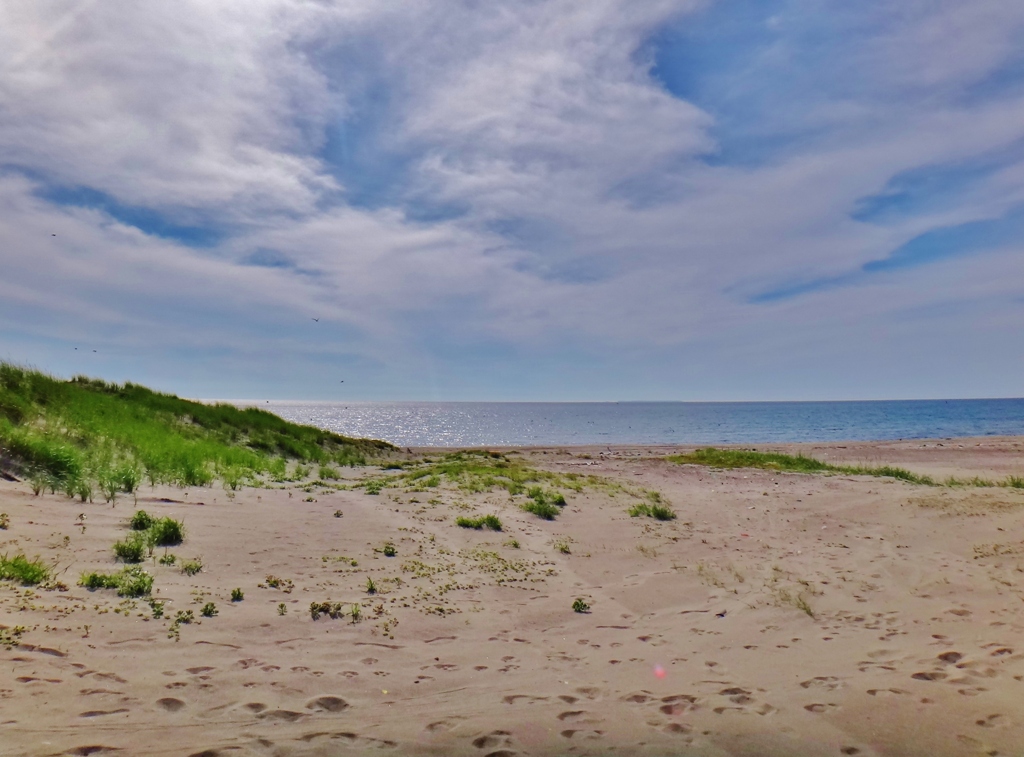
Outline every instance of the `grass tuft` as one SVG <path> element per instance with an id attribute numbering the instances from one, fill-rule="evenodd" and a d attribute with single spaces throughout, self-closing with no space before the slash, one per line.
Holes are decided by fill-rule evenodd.
<path id="1" fill-rule="evenodd" d="M 917 474 L 902 468 L 891 466 L 856 466 L 834 465 L 812 458 L 801 455 L 796 456 L 779 453 L 769 453 L 750 450 L 728 450 L 709 447 L 696 450 L 691 453 L 670 456 L 665 459 L 675 463 L 705 465 L 717 468 L 756 468 L 775 471 L 783 471 L 809 473 L 841 473 L 851 475 L 865 475 L 892 478 L 919 485 L 936 486 L 937 482 L 927 475 Z"/>
<path id="2" fill-rule="evenodd" d="M 116 573 L 84 573 L 80 579 L 79 584 L 87 589 L 92 590 L 107 588 L 116 589 L 119 596 L 128 597 L 137 597 L 146 596 L 151 593 L 153 584 L 153 577 L 139 566 L 129 566 Z"/>
<path id="3" fill-rule="evenodd" d="M 631 517 L 638 517 L 642 516 L 651 517 L 661 521 L 667 521 L 675 519 L 677 516 L 673 510 L 664 504 L 639 503 L 630 508 L 628 512 Z"/>
<path id="4" fill-rule="evenodd" d="M 0 580 L 16 581 L 25 586 L 32 586 L 40 584 L 48 580 L 51 576 L 51 569 L 38 557 L 34 560 L 30 560 L 23 554 L 9 558 L 6 554 L 0 557 Z"/>
<path id="5" fill-rule="evenodd" d="M 147 547 L 147 541 L 144 534 L 137 532 L 133 532 L 121 541 L 115 542 L 113 549 L 116 559 L 126 563 L 139 563 L 144 559 Z"/>
<path id="6" fill-rule="evenodd" d="M 137 510 L 133 515 L 129 523 L 129 528 L 135 531 L 144 531 L 149 529 L 153 524 L 155 519 L 143 510 Z"/>
<path id="7" fill-rule="evenodd" d="M 573 611 L 577 613 L 589 613 L 591 608 L 589 604 L 582 598 L 578 598 L 573 601 L 572 607 Z"/>
<path id="8" fill-rule="evenodd" d="M 502 525 L 500 520 L 496 515 L 491 514 L 474 518 L 464 517 L 456 517 L 456 523 L 459 527 L 479 530 L 484 528 L 488 528 L 497 531 L 502 531 Z"/>

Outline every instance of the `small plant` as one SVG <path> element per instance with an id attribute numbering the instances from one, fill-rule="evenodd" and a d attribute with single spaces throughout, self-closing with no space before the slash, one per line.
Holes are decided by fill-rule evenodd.
<path id="1" fill-rule="evenodd" d="M 664 504 L 658 504 L 640 503 L 630 508 L 628 512 L 631 517 L 647 516 L 662 521 L 674 520 L 677 516 L 676 513 Z"/>
<path id="2" fill-rule="evenodd" d="M 278 604 L 277 611 L 279 616 L 283 616 L 287 614 L 287 608 L 284 602 Z"/>
<path id="3" fill-rule="evenodd" d="M 522 505 L 522 509 L 536 515 L 541 518 L 547 520 L 554 520 L 561 511 L 556 505 L 544 501 L 540 502 L 532 500 Z"/>
<path id="4" fill-rule="evenodd" d="M 373 479 L 365 483 L 365 491 L 367 495 L 379 495 L 380 493 L 386 485 L 386 481 L 382 479 Z"/>
<path id="5" fill-rule="evenodd" d="M 130 529 L 137 531 L 144 531 L 149 529 L 154 523 L 154 518 L 145 511 L 143 510 L 137 510 L 133 515 L 129 522 Z"/>
<path id="6" fill-rule="evenodd" d="M 367 594 L 377 594 L 377 588 L 375 584 L 371 578 L 367 578 L 366 589 Z"/>
<path id="7" fill-rule="evenodd" d="M 343 516 L 343 512 L 339 509 L 334 512 L 333 517 L 338 518 L 344 517 Z"/>
<path id="8" fill-rule="evenodd" d="M 234 588 L 231 593 L 231 602 L 241 602 L 244 598 L 244 594 L 241 588 Z"/>
<path id="9" fill-rule="evenodd" d="M 9 515 L 6 513 L 0 513 L 0 530 L 8 530 L 10 523 Z"/>
<path id="10" fill-rule="evenodd" d="M 294 588 L 294 584 L 293 580 L 280 578 L 273 575 L 268 575 L 266 578 L 264 583 L 259 585 L 262 588 L 270 588 L 279 589 L 285 593 L 291 593 Z"/>
<path id="11" fill-rule="evenodd" d="M 332 480 L 337 480 L 342 477 L 336 468 L 325 465 L 319 467 L 318 478 L 325 481 Z"/>
<path id="12" fill-rule="evenodd" d="M 18 645 L 22 636 L 28 629 L 23 626 L 16 626 L 12 628 L 4 627 L 0 627 L 0 646 L 8 649 L 12 649 Z"/>
<path id="13" fill-rule="evenodd" d="M 195 558 L 195 559 L 187 561 L 182 564 L 181 571 L 184 574 L 188 576 L 193 576 L 201 571 L 203 567 L 202 562 L 200 558 Z"/>
<path id="14" fill-rule="evenodd" d="M 201 609 L 201 615 L 204 617 L 210 618 L 214 617 L 218 615 L 218 611 L 214 602 L 207 602 Z"/>
<path id="15" fill-rule="evenodd" d="M 165 517 L 153 520 L 149 529 L 150 542 L 156 546 L 176 546 L 181 544 L 184 540 L 185 536 L 183 523 L 168 517 Z"/>
<path id="16" fill-rule="evenodd" d="M 571 552 L 569 541 L 566 539 L 558 539 L 554 544 L 555 550 L 563 554 L 570 554 Z"/>
<path id="17" fill-rule="evenodd" d="M 510 539 L 504 543 L 506 547 L 507 546 L 514 549 L 520 549 L 520 544 L 518 540 L 513 538 L 514 539 Z"/>
<path id="18" fill-rule="evenodd" d="M 30 561 L 24 554 L 9 558 L 5 555 L 0 556 L 0 580 L 11 580 L 16 581 L 26 586 L 32 586 L 40 584 L 50 579 L 51 569 L 39 558 Z"/>
<path id="19" fill-rule="evenodd" d="M 189 625 L 195 620 L 193 610 L 179 610 L 176 614 L 173 623 L 179 625 Z"/>
<path id="20" fill-rule="evenodd" d="M 341 617 L 345 614 L 342 603 L 319 602 L 311 602 L 310 609 L 311 618 L 315 621 L 319 619 L 321 615 L 325 615 L 333 619 L 337 619 Z"/>
<path id="21" fill-rule="evenodd" d="M 1007 477 L 1005 484 L 1008 488 L 1024 489 L 1024 477 L 1020 476 L 1011 476 L 1013 475 Z"/>
<path id="22" fill-rule="evenodd" d="M 151 593 L 154 578 L 139 566 L 129 566 L 116 573 L 108 574 L 94 572 L 82 575 L 79 584 L 89 590 L 93 590 L 105 588 L 116 589 L 119 596 L 126 597 L 137 597 L 146 596 Z"/>
<path id="23" fill-rule="evenodd" d="M 502 525 L 500 520 L 496 515 L 491 514 L 474 518 L 460 517 L 456 518 L 456 524 L 461 527 L 479 530 L 485 528 L 489 528 L 496 531 L 502 531 Z"/>
<path id="24" fill-rule="evenodd" d="M 397 550 L 394 544 L 389 542 L 384 545 L 382 552 L 387 557 L 393 557 L 397 555 Z"/>
<path id="25" fill-rule="evenodd" d="M 122 541 L 115 542 L 113 546 L 113 550 L 117 559 L 125 563 L 138 563 L 143 560 L 147 546 L 145 536 L 138 532 L 134 532 Z"/>
<path id="26" fill-rule="evenodd" d="M 151 608 L 153 619 L 163 619 L 165 603 L 163 601 L 155 600 L 151 598 L 148 603 Z"/>
<path id="27" fill-rule="evenodd" d="M 167 553 L 159 558 L 158 562 L 162 565 L 171 566 L 175 564 L 177 559 L 175 555 L 171 553 Z"/>
<path id="28" fill-rule="evenodd" d="M 589 604 L 582 598 L 578 598 L 573 602 L 572 607 L 573 611 L 577 613 L 589 613 L 591 608 Z"/>
<path id="29" fill-rule="evenodd" d="M 361 607 L 357 604 L 352 604 L 350 610 L 350 614 L 353 624 L 359 621 L 361 617 Z"/>

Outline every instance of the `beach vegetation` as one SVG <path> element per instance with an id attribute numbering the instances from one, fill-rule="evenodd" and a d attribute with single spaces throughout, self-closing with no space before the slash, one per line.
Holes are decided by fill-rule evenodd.
<path id="1" fill-rule="evenodd" d="M 194 558 L 194 559 L 183 562 L 181 568 L 181 572 L 185 575 L 190 576 L 194 576 L 202 570 L 203 566 L 202 560 L 199 558 Z"/>
<path id="2" fill-rule="evenodd" d="M 286 603 L 282 602 L 277 605 L 277 611 L 279 616 L 283 616 L 287 614 L 287 608 Z"/>
<path id="3" fill-rule="evenodd" d="M 572 606 L 573 611 L 577 613 L 581 613 L 585 614 L 590 612 L 590 605 L 582 598 L 576 598 L 573 603 Z"/>
<path id="4" fill-rule="evenodd" d="M 495 515 L 489 514 L 484 516 L 474 517 L 456 517 L 456 523 L 459 527 L 480 530 L 486 528 L 496 531 L 501 531 L 502 527 L 501 520 Z"/>
<path id="5" fill-rule="evenodd" d="M 366 585 L 366 593 L 372 595 L 377 593 L 377 587 L 372 578 L 367 578 Z"/>
<path id="6" fill-rule="evenodd" d="M 34 586 L 48 581 L 51 577 L 51 568 L 38 557 L 33 560 L 28 559 L 23 553 L 12 557 L 5 555 L 0 556 L 0 580 L 15 581 L 25 586 Z"/>
<path id="7" fill-rule="evenodd" d="M 164 547 L 180 545 L 184 541 L 185 535 L 183 522 L 174 519 L 169 517 L 162 517 L 164 518 L 154 519 L 148 529 L 148 537 L 151 544 Z"/>
<path id="8" fill-rule="evenodd" d="M 159 564 L 169 566 L 174 565 L 177 559 L 176 555 L 172 553 L 166 553 L 158 559 Z"/>
<path id="9" fill-rule="evenodd" d="M 155 519 L 143 510 L 136 510 L 129 522 L 129 528 L 135 531 L 144 531 L 149 529 L 153 524 Z"/>
<path id="10" fill-rule="evenodd" d="M 126 563 L 139 563 L 144 559 L 147 548 L 147 541 L 144 534 L 137 532 L 132 532 L 125 539 L 115 542 L 113 549 L 116 559 Z"/>
<path id="11" fill-rule="evenodd" d="M 387 557 L 393 557 L 397 555 L 397 548 L 393 543 L 389 542 L 384 545 L 382 549 L 382 553 Z"/>
<path id="12" fill-rule="evenodd" d="M 358 465 L 396 451 L 386 442 L 351 438 L 309 426 L 293 424 L 259 408 L 240 408 L 226 404 L 205 404 L 154 391 L 133 383 L 116 384 L 80 376 L 65 380 L 6 362 L 0 362 L 0 457 L 6 470 L 29 479 L 35 493 L 63 491 L 89 500 L 95 486 L 110 503 L 120 494 L 136 494 L 142 481 L 183 486 L 207 486 L 219 475 L 230 489 L 262 476 L 285 479 L 290 460 L 308 474 L 309 466 Z"/>
<path id="13" fill-rule="evenodd" d="M 126 597 L 137 597 L 146 596 L 151 593 L 153 584 L 153 577 L 139 566 L 128 566 L 120 571 L 112 573 L 104 573 L 94 572 L 82 574 L 78 584 L 90 590 L 103 589 L 116 589 L 119 596 Z"/>
<path id="14" fill-rule="evenodd" d="M 244 600 L 244 594 L 241 588 L 234 588 L 231 592 L 231 602 L 239 602 Z"/>
<path id="15" fill-rule="evenodd" d="M 218 615 L 218 611 L 214 602 L 207 602 L 201 609 L 200 614 L 204 617 L 210 618 L 214 617 Z"/>
<path id="16" fill-rule="evenodd" d="M 4 513 L 0 513 L 0 530 L 7 530 L 10 525 L 10 519 L 8 513 L 2 512 Z"/>
<path id="17" fill-rule="evenodd" d="M 664 504 L 657 503 L 641 502 L 629 508 L 628 513 L 631 517 L 650 517 L 662 521 L 667 521 L 675 519 L 677 515 L 671 508 Z"/>
<path id="18" fill-rule="evenodd" d="M 545 520 L 554 520 L 561 511 L 556 505 L 546 502 L 530 499 L 521 506 L 524 511 L 529 512 Z"/>
<path id="19" fill-rule="evenodd" d="M 840 473 L 850 475 L 865 475 L 892 478 L 919 485 L 936 486 L 937 482 L 929 476 L 915 473 L 899 467 L 891 466 L 865 466 L 835 465 L 802 455 L 790 455 L 772 452 L 760 452 L 755 450 L 725 449 L 708 447 L 684 454 L 669 456 L 666 460 L 680 464 L 693 464 L 725 469 L 736 468 L 755 468 L 783 472 L 816 473 Z"/>

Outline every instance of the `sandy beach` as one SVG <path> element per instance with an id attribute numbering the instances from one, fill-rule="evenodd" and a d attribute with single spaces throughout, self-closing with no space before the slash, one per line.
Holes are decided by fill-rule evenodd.
<path id="1" fill-rule="evenodd" d="M 663 457 L 684 448 L 597 447 L 511 451 L 509 459 L 586 480 L 553 522 L 525 512 L 501 489 L 474 493 L 451 486 L 331 490 L 294 484 L 272 489 L 142 487 L 137 508 L 184 520 L 187 537 L 173 566 L 147 559 L 163 618 L 148 602 L 76 585 L 82 572 L 117 569 L 111 550 L 137 505 L 129 494 L 112 506 L 32 493 L 26 482 L 0 481 L 0 507 L 11 523 L 0 534 L 0 554 L 38 556 L 55 565 L 63 587 L 40 589 L 0 582 L 0 707 L 0 751 L 5 755 L 476 755 L 490 757 L 521 755 L 1019 755 L 1024 744 L 1024 490 L 1001 487 L 930 487 L 877 477 L 723 470 L 666 462 Z M 1024 475 L 1024 437 L 771 446 L 837 463 L 901 466 L 938 479 Z M 636 491 L 658 492 L 679 517 L 665 522 L 626 513 Z M 503 531 L 459 528 L 457 516 L 498 515 Z M 348 468 L 342 485 L 397 472 Z M 202 571 L 187 576 L 180 564 L 198 557 Z M 345 612 L 312 616 L 312 602 Z M 212 602 L 217 614 L 203 618 L 201 608 Z M 192 623 L 173 621 L 191 611 Z M 572 610 L 581 598 L 590 611 Z"/>

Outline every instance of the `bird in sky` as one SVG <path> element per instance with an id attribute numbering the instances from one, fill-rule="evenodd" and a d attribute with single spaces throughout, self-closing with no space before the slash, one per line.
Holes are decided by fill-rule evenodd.
<path id="1" fill-rule="evenodd" d="M 319 322 L 319 318 L 312 318 L 313 321 L 318 322 Z"/>

